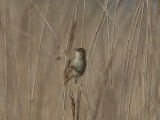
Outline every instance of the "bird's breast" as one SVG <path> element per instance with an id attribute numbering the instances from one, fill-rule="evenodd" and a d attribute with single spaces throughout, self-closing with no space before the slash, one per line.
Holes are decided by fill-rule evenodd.
<path id="1" fill-rule="evenodd" d="M 86 65 L 86 62 L 84 58 L 84 60 L 82 59 L 74 59 L 74 65 L 76 68 L 76 70 L 82 74 L 84 73 Z"/>

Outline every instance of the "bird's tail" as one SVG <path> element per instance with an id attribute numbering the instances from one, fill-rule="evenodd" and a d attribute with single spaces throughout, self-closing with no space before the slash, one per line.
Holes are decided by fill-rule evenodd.
<path id="1" fill-rule="evenodd" d="M 76 77 L 75 79 L 75 83 L 76 85 L 78 81 Z"/>
<path id="2" fill-rule="evenodd" d="M 75 84 L 79 83 L 78 82 L 78 78 L 79 79 L 78 75 L 76 75 L 75 80 Z"/>

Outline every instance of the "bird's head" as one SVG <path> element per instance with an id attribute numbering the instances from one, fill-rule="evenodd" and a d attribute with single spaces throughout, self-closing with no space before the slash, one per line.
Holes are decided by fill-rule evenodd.
<path id="1" fill-rule="evenodd" d="M 76 51 L 76 57 L 79 58 L 85 58 L 86 54 L 86 53 L 84 48 L 77 48 L 73 49 Z"/>

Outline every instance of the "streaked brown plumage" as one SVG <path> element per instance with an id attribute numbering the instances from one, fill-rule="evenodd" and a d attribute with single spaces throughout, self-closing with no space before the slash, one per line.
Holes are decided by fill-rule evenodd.
<path id="1" fill-rule="evenodd" d="M 75 79 L 75 83 L 77 83 L 77 79 L 84 74 L 86 66 L 86 56 L 85 49 L 81 48 L 77 48 L 79 49 L 75 49 L 76 53 L 76 57 L 75 57 L 73 65 L 76 71 L 77 75 Z"/>

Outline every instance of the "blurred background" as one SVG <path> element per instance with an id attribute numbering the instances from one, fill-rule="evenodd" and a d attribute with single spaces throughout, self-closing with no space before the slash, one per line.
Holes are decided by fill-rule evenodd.
<path id="1" fill-rule="evenodd" d="M 0 90 L 0 120 L 60 120 L 126 120 L 160 120 L 160 115 L 160 47 L 160 0 L 9 0 L 0 0 Z M 64 84 L 65 76 L 67 67 L 67 63 L 71 60 L 71 65 L 76 53 L 72 49 L 80 47 L 86 48 L 87 58 L 87 66 L 83 77 L 79 80 L 79 84 L 74 84 L 74 79 L 70 80 L 65 86 Z"/>

